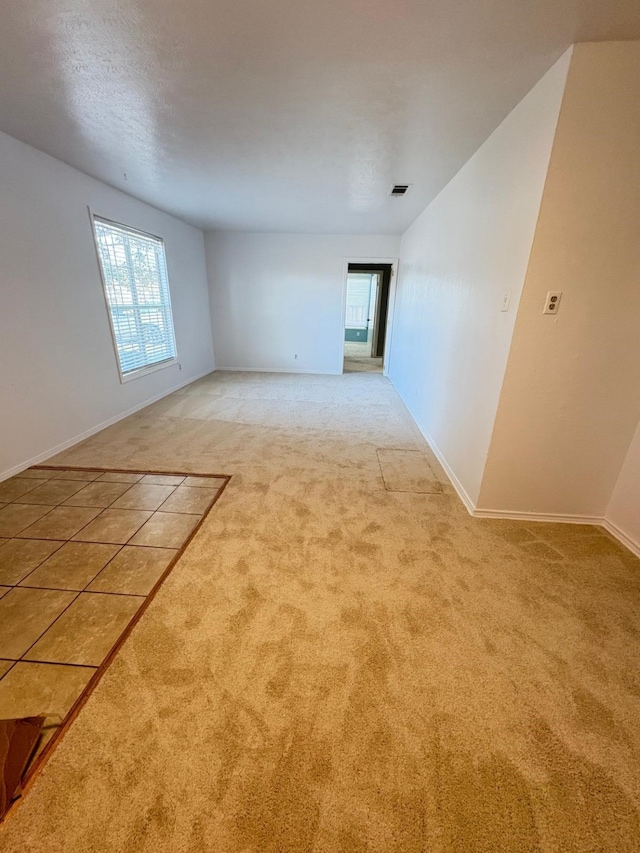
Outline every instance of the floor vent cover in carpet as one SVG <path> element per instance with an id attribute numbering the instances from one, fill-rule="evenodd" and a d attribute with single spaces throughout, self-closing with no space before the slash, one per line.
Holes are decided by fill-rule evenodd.
<path id="1" fill-rule="evenodd" d="M 442 486 L 423 452 L 415 450 L 384 449 L 379 448 L 377 454 L 386 491 L 393 491 L 432 494 L 438 494 L 443 492 Z"/>

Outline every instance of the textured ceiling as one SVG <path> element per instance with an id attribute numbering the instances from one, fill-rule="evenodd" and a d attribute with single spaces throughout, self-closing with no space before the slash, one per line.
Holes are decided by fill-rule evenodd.
<path id="1" fill-rule="evenodd" d="M 0 129 L 82 170 L 203 228 L 344 233 L 401 233 L 572 41 L 640 38 L 640 2 L 632 0 L 333 0 L 0 0 Z M 411 192 L 402 200 L 387 197 L 391 183 L 412 182 Z"/>

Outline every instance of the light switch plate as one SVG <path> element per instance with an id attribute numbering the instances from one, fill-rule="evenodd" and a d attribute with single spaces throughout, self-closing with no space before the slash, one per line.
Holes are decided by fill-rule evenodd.
<path id="1" fill-rule="evenodd" d="M 562 292 L 556 291 L 548 291 L 543 314 L 556 314 L 558 313 L 560 301 L 562 296 Z"/>
<path id="2" fill-rule="evenodd" d="M 500 310 L 503 312 L 507 312 L 509 310 L 511 295 L 511 290 L 507 290 L 504 294 L 502 299 L 501 308 Z"/>

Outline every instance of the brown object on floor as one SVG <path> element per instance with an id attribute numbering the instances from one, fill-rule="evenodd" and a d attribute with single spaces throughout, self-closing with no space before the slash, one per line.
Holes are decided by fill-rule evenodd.
<path id="1" fill-rule="evenodd" d="M 20 719 L 0 720 L 0 821 L 11 802 L 20 795 L 22 778 L 25 769 L 40 737 L 41 731 L 45 721 L 45 717 L 29 717 Z"/>

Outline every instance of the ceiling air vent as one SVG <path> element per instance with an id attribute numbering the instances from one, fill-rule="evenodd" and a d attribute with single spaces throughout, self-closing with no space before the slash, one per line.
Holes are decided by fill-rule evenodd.
<path id="1" fill-rule="evenodd" d="M 407 193 L 411 186 L 411 184 L 397 184 L 392 186 L 389 195 L 393 197 L 399 197 L 403 196 Z"/>

